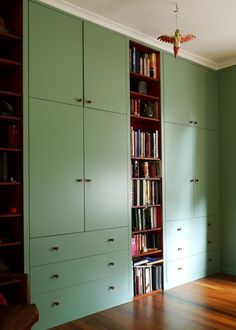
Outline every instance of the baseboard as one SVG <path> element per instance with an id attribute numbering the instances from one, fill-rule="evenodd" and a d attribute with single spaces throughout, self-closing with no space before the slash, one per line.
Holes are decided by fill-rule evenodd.
<path id="1" fill-rule="evenodd" d="M 221 267 L 221 272 L 229 275 L 236 275 L 236 269 L 225 267 Z"/>

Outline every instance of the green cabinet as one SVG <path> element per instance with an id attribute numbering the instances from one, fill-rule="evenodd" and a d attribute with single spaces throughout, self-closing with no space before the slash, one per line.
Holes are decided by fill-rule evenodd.
<path id="1" fill-rule="evenodd" d="M 176 59 L 170 55 L 164 54 L 163 58 L 164 74 L 164 113 L 165 121 L 180 124 L 203 128 L 213 129 L 217 129 L 217 115 L 218 111 L 217 104 L 217 73 L 209 69 L 204 68 L 192 63 L 180 59 Z"/>
<path id="2" fill-rule="evenodd" d="M 83 183 L 78 182 L 77 179 L 83 178 L 83 114 L 81 108 L 75 106 L 35 99 L 31 99 L 29 103 L 29 131 L 30 139 L 29 148 L 30 198 L 30 237 L 36 237 L 82 231 L 84 230 L 84 204 Z"/>
<path id="3" fill-rule="evenodd" d="M 166 176 L 166 220 L 174 220 L 218 214 L 218 168 L 217 145 L 217 133 L 213 131 L 169 123 L 165 123 L 165 142 Z"/>
<path id="4" fill-rule="evenodd" d="M 30 97 L 56 101 L 71 104 L 121 113 L 126 114 L 127 81 L 127 77 L 124 73 L 127 64 L 126 43 L 125 37 L 87 22 L 83 22 L 77 18 L 67 15 L 63 13 L 35 3 L 30 2 L 29 13 L 29 93 Z"/>

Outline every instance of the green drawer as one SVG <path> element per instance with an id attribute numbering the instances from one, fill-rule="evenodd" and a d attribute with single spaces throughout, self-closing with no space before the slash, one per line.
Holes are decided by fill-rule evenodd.
<path id="1" fill-rule="evenodd" d="M 114 276 L 128 272 L 129 264 L 128 250 L 123 250 L 117 252 L 104 254 L 104 255 L 95 256 L 66 261 L 42 266 L 38 266 L 31 268 L 30 273 L 31 294 L 36 295 L 45 292 L 51 291 L 70 286 L 88 282 L 110 276 Z"/>
<path id="2" fill-rule="evenodd" d="M 210 251 L 208 251 L 207 256 L 207 271 L 208 275 L 216 273 L 220 271 L 220 252 L 217 248 L 216 250 Z"/>
<path id="3" fill-rule="evenodd" d="M 207 230 L 207 218 L 203 217 L 199 218 L 188 219 L 179 221 L 168 221 L 166 224 L 166 236 L 167 240 L 170 240 L 183 239 L 206 234 Z"/>
<path id="4" fill-rule="evenodd" d="M 97 231 L 63 235 L 40 238 L 35 238 L 30 240 L 30 266 L 32 267 L 51 263 L 75 259 L 82 257 L 97 255 L 122 250 L 128 250 L 128 227 Z"/>
<path id="5" fill-rule="evenodd" d="M 32 297 L 31 301 L 36 304 L 39 310 L 40 320 L 33 329 L 39 329 L 44 330 L 57 325 L 63 323 L 100 311 L 125 303 L 131 300 L 131 296 L 129 278 L 129 274 L 124 274 L 119 276 L 111 277 L 96 281 L 93 281 L 88 283 L 59 290 L 56 291 L 38 295 Z"/>

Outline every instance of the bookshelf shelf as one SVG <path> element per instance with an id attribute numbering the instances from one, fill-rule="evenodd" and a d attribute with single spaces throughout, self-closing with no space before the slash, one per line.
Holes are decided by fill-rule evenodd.
<path id="1" fill-rule="evenodd" d="M 22 43 L 22 25 L 23 15 L 22 0 L 9 0 L 0 2 L 0 8 L 1 16 L 7 32 L 0 31 L 0 47 L 1 51 L 0 60 L 0 124 L 1 128 L 0 137 L 1 142 L 0 149 L 0 225 L 1 239 L 2 243 L 0 245 L 2 262 L 7 265 L 8 273 L 0 276 L 0 280 L 1 292 L 9 302 L 16 303 L 22 300 L 21 297 L 24 293 L 25 287 L 23 283 L 24 261 L 24 251 L 23 204 L 23 108 L 23 99 L 22 95 L 23 85 L 22 76 L 23 78 Z M 10 214 L 11 209 L 16 213 Z"/>
<path id="2" fill-rule="evenodd" d="M 138 258 L 143 263 L 144 259 L 151 256 L 155 260 L 163 260 L 162 199 L 161 138 L 160 85 L 160 56 L 159 52 L 155 50 L 131 41 L 130 44 L 130 123 L 131 145 L 131 166 L 132 204 L 131 208 L 132 212 L 132 256 L 134 261 Z M 136 266 L 136 261 L 133 266 L 134 284 L 134 295 L 139 297 L 144 294 L 151 294 L 148 292 L 158 292 L 162 290 L 163 262 L 153 265 Z"/>

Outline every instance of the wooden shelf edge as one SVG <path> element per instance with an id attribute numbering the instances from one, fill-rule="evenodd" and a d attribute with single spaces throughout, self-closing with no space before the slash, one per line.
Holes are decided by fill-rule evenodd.
<path id="1" fill-rule="evenodd" d="M 138 92 L 132 91 L 130 91 L 130 96 L 136 98 L 146 99 L 148 100 L 159 101 L 160 99 L 159 97 L 150 95 L 148 94 L 143 94 Z"/>
<path id="2" fill-rule="evenodd" d="M 10 60 L 5 58 L 1 58 L 0 56 L 0 66 L 1 64 L 5 65 L 3 64 L 17 66 L 21 66 L 21 63 L 16 61 Z"/>
<path id="3" fill-rule="evenodd" d="M 18 246 L 22 245 L 22 242 L 18 241 L 16 242 L 10 242 L 0 243 L 0 248 L 11 247 Z"/>
<path id="4" fill-rule="evenodd" d="M 130 179 L 135 180 L 139 180 L 154 181 L 160 181 L 161 179 L 161 177 L 159 176 L 157 177 L 145 177 L 147 178 L 143 177 L 133 177 Z"/>
<path id="5" fill-rule="evenodd" d="M 23 149 L 17 148 L 4 147 L 0 147 L 0 151 L 13 152 L 21 152 L 22 150 Z"/>
<path id="6" fill-rule="evenodd" d="M 144 160 L 149 161 L 147 160 L 154 161 L 160 161 L 160 158 L 148 157 L 139 157 L 131 156 L 131 160 Z"/>
<path id="7" fill-rule="evenodd" d="M 5 214 L 0 214 L 0 219 L 4 219 L 5 218 L 9 219 L 10 218 L 15 218 L 20 217 L 23 215 L 21 213 L 9 214 L 11 213 L 7 213 Z"/>
<path id="8" fill-rule="evenodd" d="M 0 120 L 4 120 L 15 121 L 20 121 L 21 119 L 21 117 L 12 116 L 6 115 L 0 115 Z"/>
<path id="9" fill-rule="evenodd" d="M 160 81 L 161 80 L 157 79 L 141 74 L 131 71 L 130 72 L 130 76 L 131 78 L 140 80 L 149 81 L 153 83 L 159 83 Z"/>
<path id="10" fill-rule="evenodd" d="M 158 249 L 157 250 L 147 251 L 149 252 L 142 253 L 132 256 L 132 258 L 135 258 L 147 256 L 161 253 L 163 251 Z"/>
<path id="11" fill-rule="evenodd" d="M 135 115 L 131 114 L 130 116 L 132 121 L 132 119 L 135 120 L 146 121 L 150 122 L 154 122 L 159 123 L 160 121 L 161 120 L 157 118 L 147 117 L 142 116 L 138 115 Z"/>
<path id="12" fill-rule="evenodd" d="M 4 90 L 0 90 L 0 95 L 5 96 L 20 97 L 23 95 L 20 93 L 15 92 L 11 91 Z"/>
<path id="13" fill-rule="evenodd" d="M 138 299 L 142 298 L 156 294 L 163 294 L 163 289 L 158 289 L 160 290 L 154 290 L 148 293 L 137 295 L 133 297 L 134 302 L 136 300 L 140 300 Z"/>
<path id="14" fill-rule="evenodd" d="M 132 235 L 140 234 L 141 233 L 152 232 L 161 231 L 162 229 L 162 227 L 156 227 L 158 228 L 146 229 L 147 230 L 132 231 Z"/>
<path id="15" fill-rule="evenodd" d="M 0 182 L 0 186 L 18 186 L 22 185 L 22 182 Z"/>
<path id="16" fill-rule="evenodd" d="M 157 207 L 161 207 L 161 204 L 154 204 L 152 205 L 133 205 L 130 207 L 134 209 L 137 208 L 144 208 Z"/>

